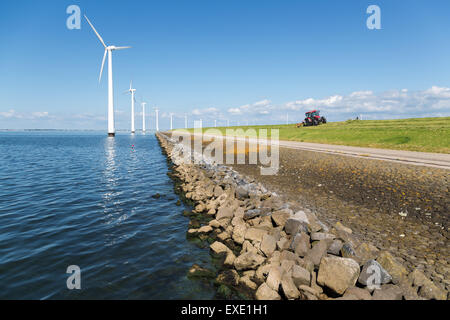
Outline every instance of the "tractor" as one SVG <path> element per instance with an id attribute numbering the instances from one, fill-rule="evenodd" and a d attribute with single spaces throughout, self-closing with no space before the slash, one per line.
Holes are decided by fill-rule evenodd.
<path id="1" fill-rule="evenodd" d="M 322 123 L 322 124 L 326 124 L 327 121 L 325 117 L 322 116 L 321 118 L 320 114 L 320 110 L 313 110 L 305 113 L 305 118 L 303 122 L 302 121 L 302 126 L 316 126 Z"/>

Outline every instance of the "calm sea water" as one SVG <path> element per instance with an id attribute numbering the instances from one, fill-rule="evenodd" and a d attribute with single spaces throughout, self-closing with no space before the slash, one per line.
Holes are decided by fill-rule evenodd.
<path id="1" fill-rule="evenodd" d="M 187 241 L 185 236 L 189 220 L 181 215 L 186 206 L 176 206 L 177 197 L 173 191 L 173 183 L 167 175 L 169 169 L 154 134 L 140 135 L 119 134 L 114 138 L 107 138 L 104 133 L 46 132 L 0 132 L 0 299 L 210 299 L 214 297 L 214 289 L 211 284 L 187 279 L 186 274 L 192 263 L 211 266 L 208 250 L 202 249 Z M 66 281 L 69 276 L 66 272 L 68 265 L 78 265 L 81 269 L 81 290 L 67 290 Z M 162 194 L 160 199 L 151 198 L 156 193 Z"/>

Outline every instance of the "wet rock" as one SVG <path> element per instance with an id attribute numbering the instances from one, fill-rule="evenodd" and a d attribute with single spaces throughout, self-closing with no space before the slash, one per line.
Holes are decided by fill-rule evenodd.
<path id="1" fill-rule="evenodd" d="M 215 277 L 215 273 L 211 270 L 204 268 L 196 264 L 195 264 L 189 269 L 188 274 L 188 278 L 213 278 Z"/>
<path id="2" fill-rule="evenodd" d="M 337 257 L 329 256 L 331 257 L 323 257 L 320 264 L 319 269 L 317 280 L 318 284 L 325 286 L 332 290 L 338 294 L 342 295 L 348 288 L 354 286 L 358 278 L 360 270 L 359 268 L 359 264 L 352 259 Z"/>
<path id="3" fill-rule="evenodd" d="M 210 248 L 214 253 L 219 254 L 223 253 L 227 253 L 230 249 L 222 243 L 218 241 L 216 241 L 210 245 Z"/>
<path id="4" fill-rule="evenodd" d="M 219 285 L 219 286 L 217 290 L 217 295 L 218 293 L 219 297 L 222 297 L 226 299 L 230 299 L 232 296 L 232 291 L 228 286 L 224 285 Z"/>
<path id="5" fill-rule="evenodd" d="M 211 226 L 208 225 L 200 227 L 197 231 L 199 233 L 209 233 L 213 231 L 213 228 Z"/>
<path id="6" fill-rule="evenodd" d="M 286 222 L 291 216 L 293 213 L 294 212 L 290 209 L 286 209 L 288 208 L 280 210 L 279 210 L 272 213 L 271 217 L 273 221 L 276 226 L 284 226 Z"/>
<path id="7" fill-rule="evenodd" d="M 291 276 L 289 273 L 284 273 L 282 276 L 281 283 L 281 287 L 286 298 L 291 299 L 296 299 L 300 296 L 300 292 L 295 285 Z"/>
<path id="8" fill-rule="evenodd" d="M 221 284 L 223 284 L 229 286 L 237 286 L 239 283 L 239 275 L 236 271 L 232 269 L 228 269 L 223 271 L 218 275 L 216 279 L 216 283 Z"/>
<path id="9" fill-rule="evenodd" d="M 338 256 L 340 255 L 340 252 L 343 245 L 343 242 L 340 240 L 333 240 L 333 241 L 329 247 L 328 246 L 327 253 L 329 253 Z"/>
<path id="10" fill-rule="evenodd" d="M 298 287 L 302 285 L 310 286 L 311 280 L 311 275 L 309 271 L 295 264 L 292 268 L 292 278 L 296 286 Z"/>
<path id="11" fill-rule="evenodd" d="M 324 257 L 331 242 L 331 241 L 327 239 L 328 240 L 323 240 L 319 241 L 316 245 L 314 245 L 312 249 L 308 251 L 308 252 L 305 257 L 307 259 L 311 261 L 316 267 L 319 266 L 321 261 L 322 257 Z"/>
<path id="12" fill-rule="evenodd" d="M 261 244 L 260 247 L 261 251 L 267 256 L 265 257 L 269 257 L 272 255 L 276 248 L 276 242 L 274 237 L 270 235 L 266 234 L 264 234 L 262 238 Z"/>
<path id="13" fill-rule="evenodd" d="M 234 265 L 237 270 L 243 270 L 254 269 L 263 263 L 265 260 L 263 257 L 253 252 L 247 252 L 237 257 L 234 262 Z"/>
<path id="14" fill-rule="evenodd" d="M 403 281 L 407 278 L 407 273 L 408 275 L 406 268 L 393 257 L 389 252 L 385 251 L 384 251 L 379 254 L 379 256 L 376 261 L 391 275 L 393 284 L 396 284 Z"/>
<path id="15" fill-rule="evenodd" d="M 157 193 L 151 196 L 153 197 L 151 198 L 158 199 L 162 196 L 158 193 Z"/>
<path id="16" fill-rule="evenodd" d="M 389 283 L 392 279 L 390 275 L 377 261 L 373 260 L 369 260 L 363 267 L 357 282 L 363 285 L 368 286 L 370 290 L 375 287 L 379 287 L 383 284 Z"/>
<path id="17" fill-rule="evenodd" d="M 257 284 L 252 281 L 248 275 L 245 275 L 239 279 L 239 284 L 244 286 L 248 288 L 248 289 L 255 290 L 258 288 Z"/>
<path id="18" fill-rule="evenodd" d="M 387 284 L 382 286 L 381 285 L 381 289 L 376 289 L 373 294 L 372 299 L 375 300 L 402 300 L 402 291 L 398 286 L 391 284 Z"/>
<path id="19" fill-rule="evenodd" d="M 255 294 L 256 299 L 259 300 L 281 300 L 281 298 L 279 294 L 268 286 L 266 283 L 263 283 L 258 289 Z"/>

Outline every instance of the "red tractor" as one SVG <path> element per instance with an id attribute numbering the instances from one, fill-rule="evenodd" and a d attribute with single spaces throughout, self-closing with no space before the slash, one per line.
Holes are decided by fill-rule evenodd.
<path id="1" fill-rule="evenodd" d="M 313 110 L 305 113 L 305 119 L 302 123 L 303 126 L 316 126 L 322 123 L 323 124 L 325 124 L 327 122 L 326 118 L 322 116 L 321 118 L 320 113 L 320 111 L 318 110 Z"/>

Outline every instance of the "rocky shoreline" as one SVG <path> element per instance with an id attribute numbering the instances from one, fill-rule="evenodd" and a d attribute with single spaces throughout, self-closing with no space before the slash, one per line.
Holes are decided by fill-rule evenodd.
<path id="1" fill-rule="evenodd" d="M 212 255 L 218 262 L 219 267 L 217 273 L 197 265 L 190 269 L 188 276 L 214 279 L 221 297 L 231 298 L 235 292 L 239 298 L 266 300 L 281 299 L 320 300 L 334 299 L 347 300 L 408 300 L 433 299 L 446 300 L 449 293 L 437 286 L 418 269 L 409 272 L 393 255 L 359 239 L 352 234 L 352 230 L 338 222 L 330 227 L 321 222 L 311 210 L 303 208 L 298 204 L 285 204 L 276 193 L 268 191 L 262 184 L 239 174 L 228 167 L 205 162 L 200 164 L 183 164 L 181 147 L 164 134 L 158 133 L 157 137 L 162 148 L 173 165 L 171 175 L 177 182 L 181 197 L 194 207 L 193 212 L 184 212 L 191 220 L 187 236 L 191 240 L 208 243 Z M 381 282 L 378 290 L 372 287 L 375 272 Z"/>

